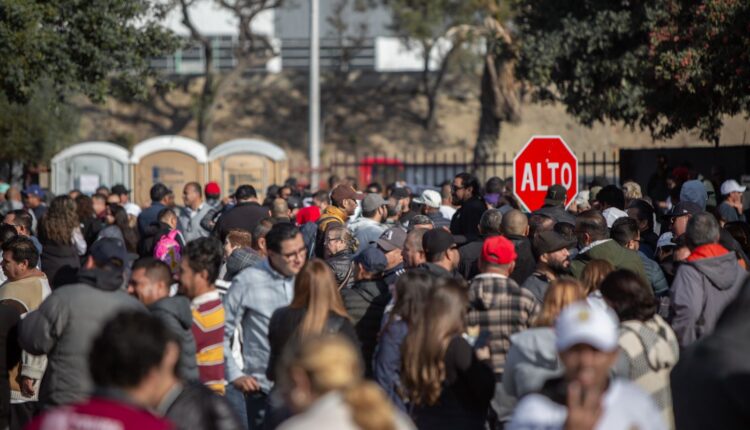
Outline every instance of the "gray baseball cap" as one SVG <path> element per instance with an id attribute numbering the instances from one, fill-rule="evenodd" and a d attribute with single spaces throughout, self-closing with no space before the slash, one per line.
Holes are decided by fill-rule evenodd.
<path id="1" fill-rule="evenodd" d="M 368 193 L 365 197 L 362 202 L 362 210 L 365 212 L 370 212 L 374 211 L 379 207 L 387 205 L 387 203 L 380 194 L 372 193 Z"/>

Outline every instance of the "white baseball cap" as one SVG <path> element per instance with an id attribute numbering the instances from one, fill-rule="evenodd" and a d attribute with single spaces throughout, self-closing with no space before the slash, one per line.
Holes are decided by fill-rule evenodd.
<path id="1" fill-rule="evenodd" d="M 738 182 L 734 179 L 730 179 L 723 182 L 720 188 L 721 195 L 727 195 L 733 192 L 745 192 L 747 187 L 743 186 L 740 186 Z"/>
<path id="2" fill-rule="evenodd" d="M 601 351 L 614 351 L 618 346 L 618 319 L 611 309 L 592 307 L 585 302 L 579 301 L 568 306 L 562 310 L 556 321 L 555 329 L 556 333 L 556 346 L 558 351 L 564 351 L 578 344 L 587 344 Z"/>
<path id="3" fill-rule="evenodd" d="M 672 232 L 666 232 L 659 237 L 657 243 L 657 249 L 665 247 L 674 246 L 676 245 L 673 241 L 674 237 Z"/>
<path id="4" fill-rule="evenodd" d="M 425 205 L 429 207 L 435 208 L 439 208 L 442 202 L 441 195 L 436 191 L 427 189 L 423 191 L 420 197 L 414 199 L 413 202 L 419 204 Z"/>

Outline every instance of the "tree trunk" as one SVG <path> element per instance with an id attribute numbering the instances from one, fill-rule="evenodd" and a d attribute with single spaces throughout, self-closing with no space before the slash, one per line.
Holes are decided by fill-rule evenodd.
<path id="1" fill-rule="evenodd" d="M 503 121 L 513 122 L 517 121 L 520 115 L 520 101 L 518 95 L 518 86 L 514 76 L 515 58 L 510 37 L 499 24 L 495 21 L 495 30 L 499 38 L 488 43 L 483 72 L 480 97 L 481 107 L 478 134 L 473 156 L 472 170 L 475 174 L 482 163 L 495 155 Z M 501 46 L 503 52 L 498 52 Z"/>
<path id="2" fill-rule="evenodd" d="M 213 107 L 215 104 L 215 92 L 213 62 L 213 50 L 209 42 L 203 44 L 203 49 L 205 58 L 204 67 L 204 84 L 198 101 L 197 122 L 197 133 L 198 141 L 211 148 Z"/>
<path id="3" fill-rule="evenodd" d="M 474 158 L 472 167 L 474 172 L 478 170 L 481 163 L 491 157 L 494 153 L 500 132 L 500 119 L 496 114 L 496 103 L 493 78 L 490 69 L 494 67 L 494 62 L 489 53 L 485 58 L 484 66 L 481 84 L 481 93 L 480 97 L 481 109 L 478 134 L 473 156 Z"/>

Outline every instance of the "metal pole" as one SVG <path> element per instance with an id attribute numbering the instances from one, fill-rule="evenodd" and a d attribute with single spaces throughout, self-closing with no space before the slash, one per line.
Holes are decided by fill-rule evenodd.
<path id="1" fill-rule="evenodd" d="M 310 0 L 310 36 L 309 71 L 309 154 L 311 171 L 310 180 L 310 184 L 313 191 L 317 189 L 319 185 L 320 165 L 320 99 L 319 74 L 319 0 Z"/>

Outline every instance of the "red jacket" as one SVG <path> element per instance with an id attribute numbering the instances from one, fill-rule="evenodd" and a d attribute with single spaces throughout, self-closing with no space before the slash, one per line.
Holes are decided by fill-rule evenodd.
<path id="1" fill-rule="evenodd" d="M 174 428 L 170 422 L 157 417 L 147 411 L 128 404 L 105 398 L 92 397 L 89 401 L 76 405 L 65 406 L 54 409 L 34 419 L 25 429 L 30 430 L 56 430 L 60 429 L 73 430 L 86 430 L 90 429 L 105 430 L 170 430 Z"/>

